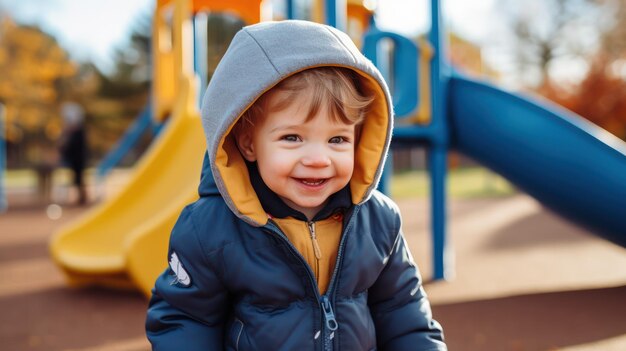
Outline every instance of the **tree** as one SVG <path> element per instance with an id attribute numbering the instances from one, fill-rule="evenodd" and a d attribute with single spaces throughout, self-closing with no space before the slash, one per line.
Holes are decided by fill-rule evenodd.
<path id="1" fill-rule="evenodd" d="M 81 67 L 84 76 L 95 83 L 97 89 L 85 97 L 86 104 L 92 112 L 89 127 L 90 141 L 94 158 L 101 158 L 111 149 L 147 105 L 150 93 L 151 77 L 152 72 L 150 47 L 151 43 L 151 16 L 142 15 L 137 18 L 128 43 L 117 47 L 114 58 L 114 66 L 110 72 L 104 72 L 91 63 L 86 63 Z M 142 141 L 124 161 L 131 165 L 149 144 L 151 140 L 151 134 L 147 132 Z"/>
<path id="2" fill-rule="evenodd" d="M 58 113 L 59 104 L 65 99 L 68 92 L 63 88 L 77 70 L 77 66 L 72 62 L 64 49 L 60 47 L 55 38 L 45 33 L 37 27 L 20 25 L 5 17 L 0 20 L 0 73 L 0 99 L 6 107 L 7 135 L 10 149 L 8 161 L 9 166 L 18 166 L 35 165 L 52 158 L 48 153 L 54 146 L 54 142 L 61 132 L 61 122 Z"/>
<path id="3" fill-rule="evenodd" d="M 626 59 L 626 4 L 621 0 L 604 0 L 606 5 L 607 10 L 606 29 L 603 34 L 601 40 L 601 50 L 606 57 L 610 62 Z"/>
<path id="4" fill-rule="evenodd" d="M 524 81 L 524 85 L 536 88 L 553 83 L 552 70 L 557 62 L 579 59 L 587 61 L 597 48 L 596 44 L 603 30 L 602 23 L 599 19 L 605 14 L 606 7 L 604 3 L 594 0 L 532 0 L 526 1 L 504 0 L 499 3 L 499 9 L 508 24 L 509 34 L 512 39 L 509 49 L 512 59 L 516 64 L 519 78 Z"/>
<path id="5" fill-rule="evenodd" d="M 588 72 L 582 82 L 575 87 L 571 87 L 564 92 L 557 89 L 550 89 L 543 91 L 544 95 L 581 115 L 619 137 L 626 140 L 626 5 L 622 5 L 620 1 L 607 1 L 608 13 L 606 30 L 602 35 L 600 47 L 593 57 Z"/>
<path id="6" fill-rule="evenodd" d="M 8 150 L 8 167 L 37 166 L 43 162 L 55 163 L 56 140 L 61 133 L 62 123 L 59 113 L 59 107 L 62 102 L 69 100 L 81 103 L 86 109 L 88 138 L 93 157 L 97 158 L 107 152 L 120 138 L 128 126 L 147 104 L 151 78 L 150 54 L 151 32 L 151 19 L 147 16 L 139 18 L 128 44 L 117 49 L 113 72 L 105 73 L 89 62 L 79 64 L 70 60 L 68 53 L 60 46 L 54 37 L 33 26 L 17 24 L 6 16 L 0 20 L 0 100 L 6 107 Z M 149 144 L 147 139 L 143 146 Z"/>
<path id="7" fill-rule="evenodd" d="M 540 3 L 533 1 L 522 3 L 526 8 L 515 7 L 512 0 L 504 2 L 512 7 L 507 10 L 511 31 L 516 41 L 514 48 L 520 77 L 531 76 L 534 71 L 538 78 L 532 82 L 525 82 L 536 92 L 570 109 L 626 141 L 626 4 L 621 0 L 546 0 Z M 577 59 L 585 64 L 586 69 L 579 82 L 565 82 L 554 79 L 551 68 L 568 64 L 567 60 Z"/>
<path id="8" fill-rule="evenodd" d="M 152 19 L 148 16 L 142 15 L 136 19 L 134 27 L 130 35 L 130 40 L 128 45 L 118 47 L 115 52 L 114 67 L 111 73 L 101 75 L 102 83 L 100 92 L 102 96 L 111 97 L 127 97 L 130 95 L 145 95 L 149 88 L 151 80 L 152 69 L 151 60 L 151 27 Z"/>

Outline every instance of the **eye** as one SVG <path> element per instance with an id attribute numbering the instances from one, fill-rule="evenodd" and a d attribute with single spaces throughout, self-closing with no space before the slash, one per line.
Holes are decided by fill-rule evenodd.
<path id="1" fill-rule="evenodd" d="M 289 142 L 297 142 L 301 140 L 299 136 L 294 134 L 288 134 L 290 135 L 285 135 L 281 137 L 281 141 L 282 140 Z"/>
<path id="2" fill-rule="evenodd" d="M 330 138 L 328 142 L 332 144 L 337 144 L 344 143 L 349 141 L 348 138 L 341 136 L 336 136 L 331 138 Z"/>

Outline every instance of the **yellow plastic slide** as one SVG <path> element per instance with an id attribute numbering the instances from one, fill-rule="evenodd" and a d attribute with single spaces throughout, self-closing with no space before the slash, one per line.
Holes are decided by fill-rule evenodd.
<path id="1" fill-rule="evenodd" d="M 51 238 L 50 249 L 53 258 L 66 274 L 71 285 L 100 285 L 122 288 L 136 288 L 138 283 L 143 292 L 148 293 L 156 277 L 167 265 L 167 247 L 170 231 L 183 207 L 196 199 L 203 158 L 206 147 L 202 126 L 192 96 L 191 79 L 186 78 L 182 80 L 180 96 L 171 119 L 159 137 L 140 161 L 125 188 L 113 197 L 95 208 L 79 220 L 60 230 Z"/>

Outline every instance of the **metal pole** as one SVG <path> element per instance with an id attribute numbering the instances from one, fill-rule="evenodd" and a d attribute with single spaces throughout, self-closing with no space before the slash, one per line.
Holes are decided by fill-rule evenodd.
<path id="1" fill-rule="evenodd" d="M 434 56 L 431 62 L 432 109 L 433 113 L 432 126 L 434 131 L 431 150 L 429 152 L 429 164 L 431 176 L 431 203 L 433 246 L 433 279 L 438 280 L 452 277 L 453 267 L 449 262 L 452 257 L 449 250 L 446 234 L 446 186 L 448 135 L 447 116 L 447 104 L 446 93 L 449 77 L 446 73 L 446 49 L 445 30 L 443 26 L 440 0 L 431 0 L 431 12 L 432 18 L 429 39 L 434 49 Z"/>
<path id="2" fill-rule="evenodd" d="M 287 0 L 286 3 L 286 18 L 290 20 L 295 19 L 295 15 L 294 2 L 296 0 Z"/>
<path id="3" fill-rule="evenodd" d="M 325 10 L 326 24 L 327 24 L 345 32 L 347 31 L 347 4 L 346 0 L 325 0 Z"/>
<path id="4" fill-rule="evenodd" d="M 0 212 L 5 212 L 8 207 L 8 203 L 6 195 L 5 173 L 6 171 L 6 141 L 5 118 L 5 110 L 4 105 L 0 104 Z"/>

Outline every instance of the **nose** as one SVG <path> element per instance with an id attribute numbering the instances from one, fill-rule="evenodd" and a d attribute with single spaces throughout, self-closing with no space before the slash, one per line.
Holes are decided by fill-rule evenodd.
<path id="1" fill-rule="evenodd" d="M 306 152 L 301 159 L 301 163 L 305 166 L 310 167 L 328 167 L 331 163 L 330 157 L 324 151 L 322 147 L 309 147 Z"/>

